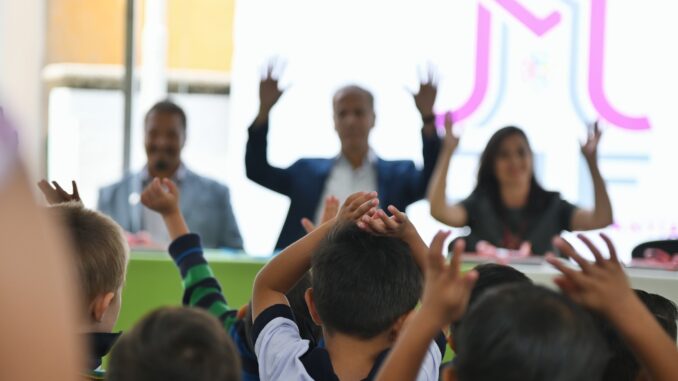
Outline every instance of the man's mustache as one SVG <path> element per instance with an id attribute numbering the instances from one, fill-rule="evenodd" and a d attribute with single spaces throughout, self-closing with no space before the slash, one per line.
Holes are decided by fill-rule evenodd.
<path id="1" fill-rule="evenodd" d="M 154 169 L 157 171 L 164 171 L 169 169 L 169 162 L 165 160 L 157 160 L 153 165 Z"/>

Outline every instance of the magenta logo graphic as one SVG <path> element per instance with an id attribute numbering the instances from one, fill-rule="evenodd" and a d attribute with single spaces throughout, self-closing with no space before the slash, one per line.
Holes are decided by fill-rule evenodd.
<path id="1" fill-rule="evenodd" d="M 589 36 L 588 93 L 591 102 L 599 117 L 620 128 L 632 130 L 644 130 L 650 128 L 649 120 L 645 117 L 635 117 L 627 115 L 614 107 L 608 99 L 604 91 L 605 47 L 605 29 L 607 0 L 589 0 L 591 4 L 591 16 Z M 471 95 L 458 109 L 449 111 L 457 122 L 465 120 L 475 113 L 484 100 L 487 94 L 489 77 L 492 17 L 491 12 L 483 5 L 479 3 L 477 18 L 477 36 L 475 64 L 476 69 L 474 86 Z M 557 11 L 552 12 L 544 18 L 537 17 L 518 0 L 495 0 L 497 4 L 537 36 L 541 37 L 560 24 L 562 15 Z M 445 113 L 437 115 L 437 125 L 444 125 Z M 578 25 L 578 12 L 574 12 L 573 29 Z M 572 0 L 561 0 L 575 9 L 576 5 Z M 578 53 L 575 46 L 571 54 Z M 578 110 L 580 117 L 584 118 L 582 111 Z M 576 44 L 575 38 L 572 44 Z"/>

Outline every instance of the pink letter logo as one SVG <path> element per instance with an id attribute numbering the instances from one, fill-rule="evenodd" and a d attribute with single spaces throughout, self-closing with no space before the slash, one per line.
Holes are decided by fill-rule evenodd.
<path id="1" fill-rule="evenodd" d="M 592 104 L 599 116 L 610 123 L 623 129 L 638 130 L 643 130 L 651 128 L 647 117 L 634 117 L 628 116 L 616 109 L 606 97 L 603 86 L 604 78 L 604 54 L 606 10 L 606 0 L 591 0 L 591 24 L 590 28 L 588 88 L 589 96 Z M 474 89 L 468 99 L 458 109 L 450 111 L 455 121 L 459 122 L 466 119 L 474 114 L 485 99 L 488 87 L 489 71 L 489 62 L 491 42 L 491 12 L 484 6 L 479 3 L 477 21 L 476 68 Z M 500 6 L 532 32 L 539 37 L 544 35 L 559 24 L 561 20 L 561 14 L 555 11 L 543 18 L 539 18 L 517 0 L 495 0 Z M 445 113 L 437 115 L 436 122 L 439 126 L 444 124 Z M 572 5 L 569 0 L 563 0 Z M 577 52 L 574 48 L 573 54 Z"/>

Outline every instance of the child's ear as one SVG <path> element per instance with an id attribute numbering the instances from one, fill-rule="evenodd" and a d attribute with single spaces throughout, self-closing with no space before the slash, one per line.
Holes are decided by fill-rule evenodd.
<path id="1" fill-rule="evenodd" d="M 322 321 L 319 315 L 315 306 L 313 295 L 313 288 L 308 288 L 305 292 L 304 297 L 311 317 L 314 323 L 319 326 L 322 326 Z"/>
<path id="2" fill-rule="evenodd" d="M 95 297 L 91 304 L 90 308 L 91 314 L 92 319 L 97 322 L 101 322 L 109 308 L 115 297 L 115 292 L 109 292 L 107 293 L 101 294 Z"/>
<path id="3" fill-rule="evenodd" d="M 457 381 L 457 376 L 454 367 L 450 366 L 443 369 L 442 370 L 442 378 L 441 376 L 442 381 Z"/>
<path id="4" fill-rule="evenodd" d="M 394 323 L 391 328 L 390 339 L 393 341 L 395 341 L 399 334 L 406 325 L 409 318 L 412 314 L 413 310 L 410 311 L 400 316 Z"/>
<path id="5" fill-rule="evenodd" d="M 447 342 L 452 351 L 456 353 L 456 345 L 454 339 L 454 332 L 451 328 L 447 337 Z"/>

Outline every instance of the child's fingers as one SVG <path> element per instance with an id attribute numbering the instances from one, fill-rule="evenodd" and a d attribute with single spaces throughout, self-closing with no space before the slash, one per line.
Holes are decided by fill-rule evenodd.
<path id="1" fill-rule="evenodd" d="M 162 183 L 160 179 L 156 177 L 153 181 L 151 185 L 151 189 L 154 195 L 161 195 L 163 191 L 162 187 Z"/>
<path id="2" fill-rule="evenodd" d="M 357 221 L 356 224 L 358 227 L 364 231 L 374 235 L 376 235 L 380 234 L 379 232 L 375 231 L 372 225 L 361 220 L 362 221 Z"/>
<path id="3" fill-rule="evenodd" d="M 397 230 L 399 226 L 398 222 L 397 222 L 393 219 L 389 218 L 383 210 L 378 210 L 376 213 L 377 217 L 381 220 L 386 228 L 392 230 Z"/>
<path id="4" fill-rule="evenodd" d="M 76 182 L 75 180 L 72 180 L 72 188 L 73 196 L 78 199 L 80 199 L 79 194 L 79 193 Z"/>
<path id="5" fill-rule="evenodd" d="M 377 206 L 379 202 L 377 198 L 368 198 L 368 200 L 364 202 L 351 212 L 352 216 L 352 219 L 356 219 L 367 213 L 371 209 Z M 363 200 L 363 198 L 360 198 L 352 203 L 356 206 L 356 203 Z"/>
<path id="6" fill-rule="evenodd" d="M 597 264 L 599 265 L 603 265 L 605 261 L 603 257 L 601 252 L 598 249 L 590 240 L 590 239 L 582 234 L 578 234 L 577 236 L 580 240 L 586 244 L 586 245 L 590 250 L 594 256 Z"/>
<path id="7" fill-rule="evenodd" d="M 553 279 L 554 283 L 567 295 L 572 299 L 576 301 L 577 297 L 577 287 L 575 283 L 565 276 L 559 276 Z"/>
<path id="8" fill-rule="evenodd" d="M 357 192 L 348 197 L 346 201 L 345 200 L 345 204 L 350 211 L 355 211 L 359 206 L 372 199 L 376 198 L 376 192 Z"/>
<path id="9" fill-rule="evenodd" d="M 394 217 L 396 221 L 400 223 L 404 223 L 407 221 L 407 217 L 406 213 L 402 212 L 393 205 L 389 205 L 387 209 L 389 210 Z"/>
<path id="10" fill-rule="evenodd" d="M 339 200 L 334 196 L 329 196 L 326 201 L 325 210 L 324 215 L 325 215 L 330 218 L 333 218 L 337 214 L 339 207 Z"/>
<path id="11" fill-rule="evenodd" d="M 51 193 L 53 190 L 50 185 L 47 181 L 43 179 L 39 182 L 37 184 L 42 193 L 47 197 L 47 195 Z"/>
<path id="12" fill-rule="evenodd" d="M 616 249 L 611 240 L 606 234 L 602 233 L 600 233 L 600 237 L 604 240 L 608 248 L 610 254 L 610 258 L 614 263 L 619 264 L 618 255 L 617 257 Z"/>
<path id="13" fill-rule="evenodd" d="M 566 256 L 576 261 L 585 273 L 590 273 L 592 268 L 591 264 L 581 257 L 568 242 L 563 239 L 559 237 L 556 237 L 553 242 L 556 247 Z"/>
<path id="14" fill-rule="evenodd" d="M 449 236 L 450 232 L 439 231 L 434 237 L 431 243 L 429 248 L 428 263 L 428 270 L 431 271 L 432 270 L 436 272 L 441 270 L 444 265 L 444 258 L 442 255 L 442 250 L 445 239 Z"/>
<path id="15" fill-rule="evenodd" d="M 69 196 L 69 195 L 56 181 L 52 181 L 52 183 L 57 192 L 58 193 L 59 193 L 62 198 L 65 198 Z"/>
<path id="16" fill-rule="evenodd" d="M 568 279 L 577 284 L 585 283 L 583 274 L 569 267 L 563 262 L 555 257 L 551 254 L 546 256 L 546 261 L 554 267 L 564 275 Z"/>
<path id="17" fill-rule="evenodd" d="M 463 255 L 465 248 L 465 239 L 457 239 L 453 246 L 453 255 L 451 259 L 450 266 L 451 274 L 454 275 L 458 274 L 460 270 L 462 253 Z"/>
<path id="18" fill-rule="evenodd" d="M 175 183 L 171 180 L 167 178 L 165 178 L 164 180 L 163 178 L 163 183 L 167 188 L 170 194 L 171 193 L 173 195 L 177 195 L 178 193 L 178 189 Z"/>
<path id="19" fill-rule="evenodd" d="M 315 225 L 307 218 L 302 218 L 301 220 L 301 224 L 307 233 L 309 233 L 315 230 Z"/>
<path id="20" fill-rule="evenodd" d="M 453 120 L 453 116 L 451 112 L 447 112 L 445 115 L 445 124 L 444 122 L 445 131 L 448 136 L 452 135 L 452 131 L 454 122 Z"/>
<path id="21" fill-rule="evenodd" d="M 367 215 L 363 215 L 359 220 L 369 229 L 371 233 L 383 235 L 387 233 L 382 221 L 376 217 L 372 217 L 372 218 Z"/>

